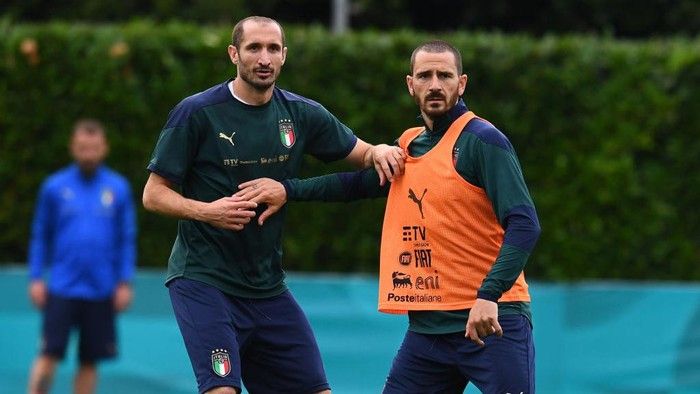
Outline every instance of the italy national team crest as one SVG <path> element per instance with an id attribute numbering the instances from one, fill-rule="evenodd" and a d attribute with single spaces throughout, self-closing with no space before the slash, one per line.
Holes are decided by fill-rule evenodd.
<path id="1" fill-rule="evenodd" d="M 111 189 L 107 188 L 106 188 L 102 190 L 101 197 L 101 202 L 102 204 L 105 208 L 111 206 L 114 201 L 114 194 Z"/>
<path id="2" fill-rule="evenodd" d="M 211 360 L 212 358 L 212 366 L 213 370 L 218 376 L 223 377 L 227 376 L 231 370 L 231 365 L 228 353 L 225 349 L 216 349 L 212 351 Z"/>
<path id="3" fill-rule="evenodd" d="M 296 135 L 295 135 L 293 122 L 289 119 L 281 119 L 279 122 L 279 126 L 280 138 L 283 145 L 288 148 L 291 148 L 294 144 L 296 140 Z"/>

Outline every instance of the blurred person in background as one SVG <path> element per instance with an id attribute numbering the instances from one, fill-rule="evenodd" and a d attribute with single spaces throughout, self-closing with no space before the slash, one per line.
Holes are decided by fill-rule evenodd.
<path id="1" fill-rule="evenodd" d="M 42 311 L 43 316 L 40 353 L 34 362 L 29 381 L 28 393 L 32 394 L 49 393 L 57 363 L 63 359 L 72 329 L 77 328 L 80 334 L 78 353 L 79 367 L 74 380 L 74 393 L 93 393 L 97 384 L 97 361 L 115 357 L 117 353 L 115 314 L 127 308 L 132 299 L 131 281 L 134 274 L 136 254 L 135 249 L 136 226 L 133 200 L 128 180 L 102 163 L 109 151 L 105 128 L 98 120 L 84 119 L 76 122 L 70 138 L 69 149 L 74 163 L 49 176 L 43 183 L 39 194 L 34 218 L 29 249 L 29 296 L 34 305 Z M 49 279 L 44 280 L 46 271 Z"/>
<path id="2" fill-rule="evenodd" d="M 534 345 L 532 335 L 530 297 L 523 269 L 540 233 L 539 221 L 514 149 L 505 135 L 489 122 L 473 115 L 461 98 L 466 88 L 467 75 L 462 73 L 462 61 L 460 52 L 447 42 L 436 40 L 417 46 L 411 57 L 410 75 L 406 76 L 408 91 L 419 107 L 423 125 L 406 130 L 398 139 L 398 144 L 406 152 L 405 173 L 390 184 L 380 186 L 377 173 L 373 169 L 279 182 L 269 179 L 259 179 L 243 184 L 235 197 L 258 203 L 268 203 L 268 216 L 288 200 L 307 201 L 339 201 L 388 196 L 382 233 L 379 278 L 379 310 L 388 313 L 408 313 L 409 327 L 387 378 L 383 393 L 462 393 L 470 381 L 484 393 L 534 394 Z"/>
<path id="3" fill-rule="evenodd" d="M 248 223 L 265 207 L 232 197 L 239 185 L 255 178 L 266 177 L 280 180 L 298 175 L 305 153 L 325 161 L 343 160 L 359 167 L 375 166 L 383 181 L 401 172 L 401 150 L 387 145 L 371 145 L 357 138 L 353 132 L 320 104 L 274 86 L 288 55 L 283 30 L 278 22 L 270 18 L 253 16 L 243 19 L 235 25 L 227 54 L 237 69 L 237 76 L 184 99 L 172 110 L 156 144 L 148 169 L 151 173 L 144 188 L 143 203 L 147 210 L 179 218 L 178 231 L 169 261 L 166 281 L 174 311 L 201 393 L 239 393 L 243 383 L 251 393 L 307 393 L 330 392 L 317 343 L 307 318 L 287 288 L 282 263 L 281 242 L 284 214 L 277 215 L 268 222 Z"/>

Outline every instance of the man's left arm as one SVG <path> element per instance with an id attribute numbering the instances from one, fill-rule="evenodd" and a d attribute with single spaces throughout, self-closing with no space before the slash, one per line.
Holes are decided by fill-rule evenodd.
<path id="1" fill-rule="evenodd" d="M 397 146 L 392 146 L 385 144 L 372 145 L 358 138 L 357 142 L 352 150 L 345 159 L 347 161 L 360 168 L 368 168 L 373 166 L 379 176 L 379 183 L 382 187 L 386 181 L 392 182 L 395 176 L 403 175 L 405 154 L 401 148 Z"/>
<path id="2" fill-rule="evenodd" d="M 404 152 L 397 146 L 391 146 L 386 144 L 372 145 L 357 137 L 350 128 L 345 125 L 324 107 L 319 105 L 308 106 L 300 120 L 308 129 L 309 135 L 307 144 L 304 151 L 326 162 L 342 159 L 358 168 L 369 168 L 373 166 L 379 175 L 380 186 L 383 186 L 386 181 L 392 181 L 394 177 L 403 174 L 404 168 Z"/>
<path id="3" fill-rule="evenodd" d="M 133 199 L 130 186 L 126 183 L 122 191 L 123 195 L 119 213 L 119 235 L 117 265 L 118 282 L 114 295 L 114 306 L 116 311 L 123 311 L 130 305 L 133 295 L 131 284 L 134 275 L 136 260 L 136 217 Z"/>
<path id="4" fill-rule="evenodd" d="M 497 302 L 504 292 L 511 288 L 523 270 L 540 234 L 539 221 L 516 155 L 511 145 L 505 140 L 503 144 L 481 143 L 478 147 L 476 175 L 493 205 L 494 211 L 505 232 L 503 243 L 497 258 L 478 291 L 476 303 L 470 312 L 467 328 L 467 335 L 477 343 L 484 344 L 480 338 L 492 334 L 503 334 L 497 321 L 498 311 Z"/>
<path id="5" fill-rule="evenodd" d="M 304 179 L 288 179 L 280 181 L 268 178 L 260 178 L 239 184 L 239 190 L 233 196 L 244 200 L 267 205 L 266 209 L 258 217 L 257 222 L 261 226 L 266 219 L 275 213 L 290 199 L 298 201 L 350 201 L 358 199 L 379 197 L 387 194 L 389 186 L 386 181 L 392 182 L 393 178 L 388 178 L 386 172 L 393 176 L 402 174 L 404 169 L 403 152 L 398 146 L 379 145 L 373 146 L 357 139 L 357 143 L 351 152 L 346 156 L 346 160 L 364 169 L 359 171 L 329 174 L 322 176 Z M 384 169 L 385 173 L 379 171 L 380 167 Z M 387 164 L 392 161 L 394 165 Z M 370 167 L 374 162 L 374 168 Z"/>

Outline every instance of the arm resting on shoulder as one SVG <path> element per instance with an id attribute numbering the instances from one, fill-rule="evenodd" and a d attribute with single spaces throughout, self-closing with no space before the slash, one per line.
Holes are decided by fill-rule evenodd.
<path id="1" fill-rule="evenodd" d="M 371 145 L 358 138 L 355 146 L 345 159 L 347 161 L 360 168 L 369 168 L 373 166 L 378 174 L 378 178 L 379 184 L 383 186 L 386 181 L 392 182 L 394 177 L 403 174 L 404 170 L 404 165 L 405 153 L 400 147 L 383 144 Z"/>

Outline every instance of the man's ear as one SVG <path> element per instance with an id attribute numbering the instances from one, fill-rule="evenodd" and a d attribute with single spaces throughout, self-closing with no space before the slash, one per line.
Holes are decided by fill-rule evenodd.
<path id="1" fill-rule="evenodd" d="M 406 78 L 406 82 L 408 91 L 411 96 L 414 96 L 413 81 L 412 77 L 411 75 L 407 75 Z"/>
<path id="2" fill-rule="evenodd" d="M 465 90 L 466 90 L 466 86 L 468 81 L 468 77 L 466 74 L 462 74 L 459 78 L 459 95 L 461 96 L 463 95 Z"/>
<path id="3" fill-rule="evenodd" d="M 282 53 L 282 64 L 283 66 L 286 60 L 288 48 L 286 47 L 284 47 Z"/>
<path id="4" fill-rule="evenodd" d="M 227 49 L 229 56 L 230 59 L 233 64 L 237 65 L 239 60 L 238 51 L 236 47 L 232 45 L 229 45 Z"/>

